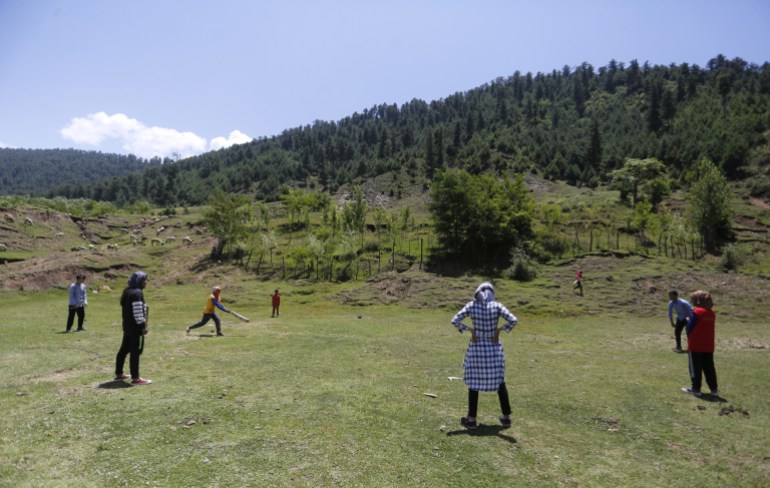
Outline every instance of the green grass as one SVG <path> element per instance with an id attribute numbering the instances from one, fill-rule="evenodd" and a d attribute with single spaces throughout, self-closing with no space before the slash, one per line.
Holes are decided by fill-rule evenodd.
<path id="1" fill-rule="evenodd" d="M 576 317 L 529 316 L 517 303 L 522 292 L 533 301 L 539 287 L 502 284 L 498 296 L 520 318 L 520 325 L 503 338 L 513 413 L 513 429 L 501 431 L 496 422 L 499 408 L 495 394 L 482 394 L 479 415 L 483 427 L 472 435 L 459 427 L 458 418 L 466 413 L 466 389 L 461 381 L 449 381 L 450 376 L 462 376 L 462 361 L 468 336 L 458 334 L 448 322 L 455 310 L 421 310 L 400 305 L 344 306 L 335 298 L 347 285 L 278 283 L 284 295 L 281 318 L 270 319 L 269 296 L 277 284 L 229 280 L 224 274 L 224 303 L 253 320 L 247 324 L 223 315 L 225 338 L 209 337 L 208 326 L 186 338 L 184 328 L 198 319 L 207 293 L 205 286 L 179 285 L 149 286 L 145 293 L 151 306 L 151 329 L 140 373 L 156 382 L 148 387 L 127 387 L 110 381 L 120 337 L 118 291 L 90 295 L 86 333 L 62 334 L 67 305 L 64 292 L 3 292 L 0 296 L 0 402 L 4 414 L 0 424 L 0 486 L 437 486 L 767 486 L 770 482 L 770 423 L 766 391 L 768 348 L 770 337 L 765 321 L 718 317 L 716 364 L 725 403 L 701 400 L 678 392 L 689 383 L 686 356 L 671 353 L 673 342 L 663 303 L 658 318 L 634 317 L 624 313 L 591 315 L 591 304 L 575 304 L 565 289 L 555 290 Z"/>

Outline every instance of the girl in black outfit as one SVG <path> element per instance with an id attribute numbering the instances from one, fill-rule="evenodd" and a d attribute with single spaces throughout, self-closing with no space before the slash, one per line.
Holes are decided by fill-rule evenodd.
<path id="1" fill-rule="evenodd" d="M 122 372 L 126 356 L 131 355 L 129 360 L 131 384 L 136 385 L 147 385 L 153 381 L 141 378 L 139 374 L 139 358 L 143 350 L 144 340 L 147 333 L 147 307 L 144 301 L 142 290 L 145 288 L 148 278 L 147 274 L 141 271 L 137 271 L 131 275 L 128 281 L 128 287 L 123 291 L 120 301 L 122 309 L 122 317 L 123 337 L 121 345 L 116 357 L 115 380 L 122 380 L 130 378 Z"/>

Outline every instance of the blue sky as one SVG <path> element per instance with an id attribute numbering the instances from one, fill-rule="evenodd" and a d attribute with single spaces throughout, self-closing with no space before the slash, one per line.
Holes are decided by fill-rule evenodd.
<path id="1" fill-rule="evenodd" d="M 336 120 L 379 103 L 402 104 L 416 97 L 430 102 L 518 71 L 537 73 L 588 62 L 598 68 L 613 59 L 626 63 L 632 59 L 653 64 L 689 63 L 703 66 L 717 54 L 758 64 L 770 61 L 770 2 L 763 0 L 636 0 L 528 1 L 464 0 L 313 1 L 275 0 L 0 0 L 0 147 L 33 148 L 71 148 L 135 154 L 142 157 L 187 156 L 265 136 L 318 120 Z"/>

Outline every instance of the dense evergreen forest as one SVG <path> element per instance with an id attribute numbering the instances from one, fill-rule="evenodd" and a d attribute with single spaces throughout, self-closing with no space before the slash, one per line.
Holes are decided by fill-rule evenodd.
<path id="1" fill-rule="evenodd" d="M 729 60 L 720 55 L 710 60 L 705 67 L 687 64 L 666 66 L 614 61 L 597 69 L 587 63 L 535 75 L 518 73 L 431 103 L 416 99 L 402 105 L 381 104 L 335 122 L 324 121 L 286 130 L 280 135 L 178 161 L 147 165 L 143 171 L 93 183 L 93 179 L 73 181 L 48 192 L 48 196 L 82 197 L 124 204 L 143 199 L 157 205 L 203 204 L 216 188 L 269 200 L 278 198 L 280 185 L 335 191 L 340 185 L 391 172 L 428 185 L 440 169 L 459 168 L 472 174 L 534 171 L 550 179 L 560 179 L 576 185 L 594 186 L 609 180 L 609 173 L 622 167 L 628 158 L 655 158 L 663 162 L 675 180 L 685 180 L 690 169 L 705 157 L 714 163 L 728 178 L 735 179 L 770 164 L 770 63 L 750 64 L 739 58 Z M 766 177 L 756 179 L 754 193 L 770 193 Z M 57 178 L 69 171 L 58 169 Z"/>
<path id="2" fill-rule="evenodd" d="M 115 177 L 141 171 L 154 166 L 160 166 L 164 161 L 157 159 L 145 160 L 137 157 L 91 151 L 68 149 L 26 149 L 0 148 L 0 194 L 23 194 L 40 196 L 48 193 L 50 189 L 64 184 L 68 185 L 89 184 Z"/>

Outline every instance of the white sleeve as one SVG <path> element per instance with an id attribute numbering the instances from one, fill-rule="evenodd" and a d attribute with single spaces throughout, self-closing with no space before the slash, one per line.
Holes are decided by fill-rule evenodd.
<path id="1" fill-rule="evenodd" d="M 137 324 L 141 324 L 145 323 L 144 308 L 144 301 L 136 301 L 132 303 L 133 316 Z"/>

